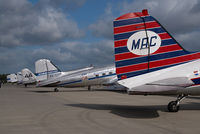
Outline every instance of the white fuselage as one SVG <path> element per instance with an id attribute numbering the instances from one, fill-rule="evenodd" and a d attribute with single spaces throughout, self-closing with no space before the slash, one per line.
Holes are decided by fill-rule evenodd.
<path id="1" fill-rule="evenodd" d="M 54 74 L 49 75 L 48 79 L 37 83 L 37 86 L 52 86 L 71 87 L 80 87 L 96 85 L 109 85 L 113 84 L 117 82 L 117 77 L 115 71 L 115 67 L 111 66 L 113 67 L 97 68 L 98 69 L 94 68 L 92 69 L 69 73 L 67 72 L 58 72 Z"/>

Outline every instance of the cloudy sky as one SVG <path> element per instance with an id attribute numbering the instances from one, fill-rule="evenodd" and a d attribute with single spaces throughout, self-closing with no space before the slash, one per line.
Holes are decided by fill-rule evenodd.
<path id="1" fill-rule="evenodd" d="M 96 66 L 114 65 L 114 60 L 113 25 L 112 27 L 113 20 L 123 14 L 130 12 L 138 12 L 145 8 L 148 9 L 150 14 L 160 21 L 160 22 L 176 39 L 186 50 L 193 51 L 200 50 L 200 44 L 198 38 L 200 38 L 200 0 L 100 0 L 102 1 L 96 0 L 0 0 L 0 74 L 5 73 L 14 73 L 20 71 L 24 68 L 30 68 L 34 73 L 34 62 L 41 58 L 47 58 L 51 60 L 63 71 L 84 67 L 92 64 Z"/>

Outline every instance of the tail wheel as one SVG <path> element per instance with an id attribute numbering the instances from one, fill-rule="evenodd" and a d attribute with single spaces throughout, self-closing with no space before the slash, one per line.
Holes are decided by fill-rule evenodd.
<path id="1" fill-rule="evenodd" d="M 54 88 L 54 92 L 58 92 L 59 91 L 58 88 Z"/>
<path id="2" fill-rule="evenodd" d="M 88 91 L 91 91 L 91 86 L 88 86 Z"/>
<path id="3" fill-rule="evenodd" d="M 171 101 L 168 105 L 168 111 L 171 112 L 178 112 L 179 111 L 179 107 L 181 106 L 177 105 L 177 101 Z"/>

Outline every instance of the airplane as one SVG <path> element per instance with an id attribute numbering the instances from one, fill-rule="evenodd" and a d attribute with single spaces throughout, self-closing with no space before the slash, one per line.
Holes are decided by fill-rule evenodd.
<path id="1" fill-rule="evenodd" d="M 13 73 L 14 74 L 11 74 L 7 75 L 7 82 L 14 83 L 18 82 L 17 81 L 17 75 Z"/>
<path id="2" fill-rule="evenodd" d="M 35 74 L 34 74 L 27 68 L 25 68 L 21 70 L 22 78 L 22 84 L 26 85 L 24 86 L 27 87 L 27 85 L 31 85 L 36 83 L 36 78 Z"/>
<path id="3" fill-rule="evenodd" d="M 126 87 L 129 94 L 150 95 L 177 95 L 177 100 L 169 102 L 168 107 L 168 112 L 178 112 L 180 107 L 180 102 L 189 95 L 200 95 L 200 52 L 189 52 L 184 49 L 168 32 L 154 17 L 150 16 L 147 9 L 145 9 L 141 12 L 127 13 L 115 19 L 113 24 L 114 26 L 114 37 L 115 59 L 116 72 L 118 80 L 118 83 Z"/>
<path id="4" fill-rule="evenodd" d="M 113 85 L 120 85 L 116 83 L 117 81 L 117 77 L 115 73 L 115 69 L 114 66 L 110 66 L 102 68 L 100 68 L 88 67 L 76 70 L 65 72 L 61 72 L 50 60 L 46 59 L 40 59 L 35 62 L 35 69 L 37 82 L 36 86 L 39 87 L 45 86 L 56 87 L 88 87 L 88 90 L 91 90 L 91 86 L 98 85 L 110 86 Z M 54 91 L 57 92 L 59 88 L 55 88 Z"/>

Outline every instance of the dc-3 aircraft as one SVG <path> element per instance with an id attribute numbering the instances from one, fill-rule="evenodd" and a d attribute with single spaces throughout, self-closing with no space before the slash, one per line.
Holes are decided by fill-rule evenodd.
<path id="1" fill-rule="evenodd" d="M 23 68 L 21 72 L 22 76 L 22 82 L 20 82 L 24 85 L 25 85 L 26 88 L 28 86 L 26 85 L 31 85 L 36 83 L 36 78 L 35 74 L 32 73 L 28 68 L 24 68 L 24 70 Z"/>
<path id="2" fill-rule="evenodd" d="M 117 77 L 115 73 L 115 69 L 114 66 L 107 67 L 103 68 L 100 68 L 88 67 L 80 69 L 67 72 L 61 72 L 50 60 L 46 59 L 40 59 L 35 62 L 35 69 L 37 82 L 36 86 L 39 87 L 45 86 L 56 87 L 88 87 L 88 90 L 91 90 L 91 86 L 98 85 L 105 85 L 105 86 L 109 85 L 113 85 L 115 84 L 119 86 L 119 84 L 117 84 Z M 58 90 L 58 88 L 54 88 L 54 91 L 57 92 Z"/>
<path id="3" fill-rule="evenodd" d="M 20 71 L 22 72 L 17 72 L 17 76 L 16 74 L 13 74 L 7 75 L 7 82 L 21 84 L 25 85 L 26 88 L 28 84 L 29 85 L 37 83 L 36 82 L 36 77 L 29 69 L 25 68 Z"/>
<path id="4" fill-rule="evenodd" d="M 177 112 L 179 109 L 179 105 L 182 99 L 183 99 L 189 95 L 200 95 L 200 52 L 189 52 L 183 49 L 180 45 L 166 30 L 156 19 L 149 15 L 146 9 L 141 12 L 129 13 L 121 16 L 114 20 L 114 36 L 115 58 L 116 73 L 118 78 L 118 83 L 128 88 L 128 92 L 132 94 L 151 95 L 155 94 L 158 95 L 169 94 L 178 95 L 177 100 L 173 101 L 168 104 L 168 110 L 171 112 Z"/>
<path id="5" fill-rule="evenodd" d="M 11 74 L 7 75 L 7 82 L 14 83 L 18 82 L 17 81 L 17 75 L 13 73 L 14 74 Z"/>

